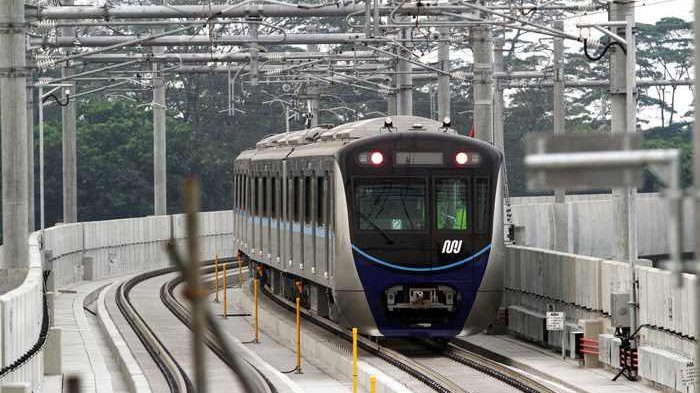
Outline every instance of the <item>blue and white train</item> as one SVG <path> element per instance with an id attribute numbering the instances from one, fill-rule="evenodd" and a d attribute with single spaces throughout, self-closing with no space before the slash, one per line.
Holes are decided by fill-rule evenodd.
<path id="1" fill-rule="evenodd" d="M 234 161 L 234 242 L 240 253 L 251 266 L 262 272 L 264 285 L 274 293 L 292 299 L 301 292 L 303 305 L 313 312 L 372 336 L 445 338 L 479 332 L 492 321 L 501 302 L 504 256 L 502 206 L 501 152 L 487 143 L 459 135 L 447 124 L 420 117 L 399 116 L 358 121 L 330 128 L 321 127 L 269 136 L 239 155 Z"/>

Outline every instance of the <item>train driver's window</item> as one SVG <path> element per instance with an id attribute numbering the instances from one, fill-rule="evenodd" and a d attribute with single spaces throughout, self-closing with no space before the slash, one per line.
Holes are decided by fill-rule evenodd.
<path id="1" fill-rule="evenodd" d="M 435 183 L 435 195 L 436 229 L 446 231 L 464 231 L 469 230 L 469 197 L 468 193 L 469 189 L 469 181 L 466 179 L 444 178 L 442 179 L 437 179 Z"/>
<path id="2" fill-rule="evenodd" d="M 393 180 L 361 180 L 356 183 L 355 190 L 357 221 L 359 225 L 359 230 L 366 231 L 420 231 L 425 230 L 426 213 L 425 204 L 425 181 L 417 179 L 397 179 Z"/>

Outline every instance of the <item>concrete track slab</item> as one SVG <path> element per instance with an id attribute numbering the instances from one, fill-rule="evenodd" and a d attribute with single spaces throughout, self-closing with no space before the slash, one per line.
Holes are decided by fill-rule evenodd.
<path id="1" fill-rule="evenodd" d="M 340 382 L 319 368 L 307 359 L 303 359 L 301 374 L 295 372 L 287 373 L 288 377 L 297 384 L 304 392 L 315 393 L 342 392 L 351 392 L 351 385 L 348 380 Z M 262 332 L 260 338 L 260 342 L 245 344 L 273 367 L 283 372 L 292 370 L 295 365 L 295 352 L 273 337 Z M 229 289 L 230 305 L 227 314 L 235 314 L 241 316 L 232 316 L 225 319 L 221 318 L 222 323 L 228 334 L 243 342 L 253 341 L 254 333 L 250 316 L 243 316 L 247 311 L 239 306 L 233 301 L 233 297 L 240 296 L 240 289 Z M 213 294 L 210 298 L 210 305 L 212 312 L 218 315 L 223 315 L 223 304 L 214 302 Z"/>

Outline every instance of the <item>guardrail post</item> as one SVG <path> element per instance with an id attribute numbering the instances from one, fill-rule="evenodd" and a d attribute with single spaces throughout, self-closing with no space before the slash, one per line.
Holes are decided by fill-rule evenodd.
<path id="1" fill-rule="evenodd" d="M 218 255 L 216 255 L 215 258 L 214 262 L 215 278 L 215 299 L 214 301 L 218 303 L 219 301 L 219 278 L 218 259 Z M 224 280 L 226 279 L 225 276 L 225 272 L 224 275 Z M 224 317 L 226 316 L 224 310 Z M 225 268 L 225 263 L 224 265 L 224 270 Z M 225 293 L 225 288 L 224 291 Z"/>
<path id="2" fill-rule="evenodd" d="M 227 280 L 227 267 L 225 263 L 223 265 L 223 318 L 227 320 L 228 314 L 228 306 L 227 287 L 228 289 Z M 217 272 L 217 283 L 218 281 L 218 270 Z M 217 289 L 217 294 L 218 296 L 218 287 Z M 218 301 L 218 297 L 217 296 L 217 301 Z"/>
<path id="3" fill-rule="evenodd" d="M 300 306 L 300 298 L 298 295 L 296 298 L 296 374 L 302 374 L 301 360 L 302 356 L 301 349 L 301 329 Z"/>
<path id="4" fill-rule="evenodd" d="M 240 287 L 243 288 L 244 284 L 244 278 L 242 270 L 242 263 L 240 253 L 240 251 L 237 255 L 238 268 L 239 272 L 239 277 Z"/>
<path id="5" fill-rule="evenodd" d="M 259 336 L 259 279 L 255 278 L 253 281 L 254 287 L 254 322 L 255 336 L 254 343 L 260 343 Z"/>
<path id="6" fill-rule="evenodd" d="M 370 387 L 369 389 L 370 393 L 376 393 L 376 378 L 374 375 L 370 377 Z"/>
<path id="7" fill-rule="evenodd" d="M 353 327 L 352 332 L 352 392 L 357 393 L 358 389 L 358 385 L 357 381 L 358 377 L 358 362 L 357 341 L 358 329 Z"/>

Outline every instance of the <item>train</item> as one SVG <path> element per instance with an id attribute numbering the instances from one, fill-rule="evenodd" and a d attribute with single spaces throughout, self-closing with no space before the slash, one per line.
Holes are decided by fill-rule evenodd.
<path id="1" fill-rule="evenodd" d="M 259 276 L 269 293 L 292 300 L 297 296 L 309 311 L 369 336 L 443 339 L 480 332 L 493 320 L 501 303 L 504 261 L 502 152 L 490 144 L 458 134 L 447 119 L 440 121 L 414 116 L 396 116 L 362 120 L 336 126 L 323 126 L 267 136 L 237 156 L 233 164 L 233 238 L 237 252 Z"/>

